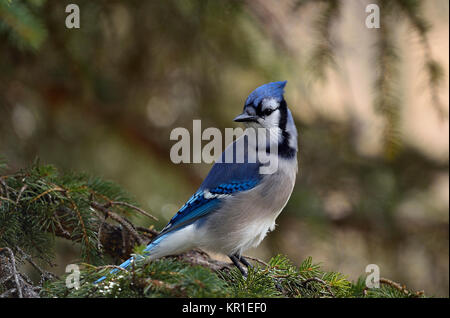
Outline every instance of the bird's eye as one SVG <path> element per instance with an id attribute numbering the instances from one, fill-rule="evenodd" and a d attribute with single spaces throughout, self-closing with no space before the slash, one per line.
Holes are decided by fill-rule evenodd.
<path id="1" fill-rule="evenodd" d="M 269 108 L 268 108 L 263 111 L 263 115 L 268 116 L 274 111 L 273 109 Z"/>

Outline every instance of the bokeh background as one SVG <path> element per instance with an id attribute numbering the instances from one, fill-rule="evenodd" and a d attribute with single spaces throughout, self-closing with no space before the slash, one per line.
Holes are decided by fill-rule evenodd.
<path id="1" fill-rule="evenodd" d="M 367 264 L 379 264 L 381 275 L 436 296 L 449 296 L 449 123 L 448 119 L 449 21 L 449 2 L 445 0 L 339 1 L 298 1 L 252 0 L 242 1 L 172 0 L 162 1 L 0 0 L 0 155 L 6 159 L 12 172 L 27 166 L 38 156 L 43 163 L 52 163 L 64 171 L 82 171 L 114 181 L 123 186 L 146 209 L 161 218 L 156 227 L 160 229 L 197 188 L 211 166 L 206 164 L 173 164 L 170 160 L 170 131 L 178 126 L 192 130 L 192 119 L 202 119 L 202 127 L 236 127 L 232 120 L 242 109 L 245 98 L 255 87 L 270 81 L 287 80 L 286 97 L 300 133 L 299 175 L 292 197 L 277 222 L 277 229 L 268 235 L 260 247 L 246 253 L 266 260 L 281 252 L 298 264 L 309 255 L 329 270 L 341 271 L 354 280 L 364 273 Z M 81 13 L 81 29 L 67 29 L 65 8 L 68 3 L 78 3 Z M 367 29 L 365 6 L 376 2 L 381 8 L 381 29 Z M 58 258 L 61 265 L 76 257 L 76 248 L 61 241 Z M 150 221 L 136 217 L 136 222 L 149 227 Z"/>

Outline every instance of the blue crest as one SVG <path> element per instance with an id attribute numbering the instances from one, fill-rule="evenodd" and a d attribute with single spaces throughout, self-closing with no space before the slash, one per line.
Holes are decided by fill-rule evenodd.
<path id="1" fill-rule="evenodd" d="M 274 98 L 279 102 L 282 100 L 284 92 L 284 88 L 287 82 L 288 81 L 280 81 L 278 82 L 273 82 L 265 84 L 255 89 L 248 97 L 245 103 L 246 106 L 252 104 L 256 106 L 265 98 Z"/>

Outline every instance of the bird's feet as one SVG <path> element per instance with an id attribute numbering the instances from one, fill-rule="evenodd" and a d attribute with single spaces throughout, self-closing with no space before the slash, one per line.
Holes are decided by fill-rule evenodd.
<path id="1" fill-rule="evenodd" d="M 247 277 L 248 275 L 248 268 L 253 268 L 253 266 L 243 257 L 238 255 L 238 254 L 234 254 L 229 256 L 235 266 L 237 267 L 244 277 Z M 241 264 L 241 263 L 247 267 L 247 271 L 245 270 Z"/>

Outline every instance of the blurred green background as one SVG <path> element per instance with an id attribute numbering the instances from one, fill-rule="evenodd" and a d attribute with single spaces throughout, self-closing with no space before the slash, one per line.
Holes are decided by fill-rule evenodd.
<path id="1" fill-rule="evenodd" d="M 198 187 L 210 168 L 207 164 L 173 164 L 170 160 L 170 131 L 178 126 L 192 130 L 192 119 L 202 119 L 202 127 L 238 127 L 232 120 L 242 109 L 246 97 L 257 86 L 270 81 L 287 80 L 286 97 L 299 130 L 299 176 L 290 201 L 277 221 L 277 227 L 258 248 L 247 253 L 265 259 L 281 252 L 297 263 L 309 256 L 329 270 L 339 271 L 354 279 L 364 274 L 367 264 L 379 264 L 381 275 L 436 296 L 449 296 L 449 209 L 448 134 L 449 4 L 447 0 L 337 1 L 277 1 L 273 0 L 221 1 L 179 0 L 157 1 L 118 1 L 0 0 L 0 155 L 7 159 L 11 172 L 27 166 L 38 156 L 42 162 L 55 164 L 64 171 L 83 171 L 120 183 L 146 209 L 161 218 L 156 228 L 161 228 Z M 375 2 L 381 7 L 381 29 L 367 29 L 365 6 Z M 81 29 L 67 29 L 65 7 L 70 3 L 79 4 L 81 16 Z M 61 242 L 59 262 L 64 265 L 77 251 L 69 244 Z M 148 219 L 135 218 L 136 222 L 150 226 Z"/>

